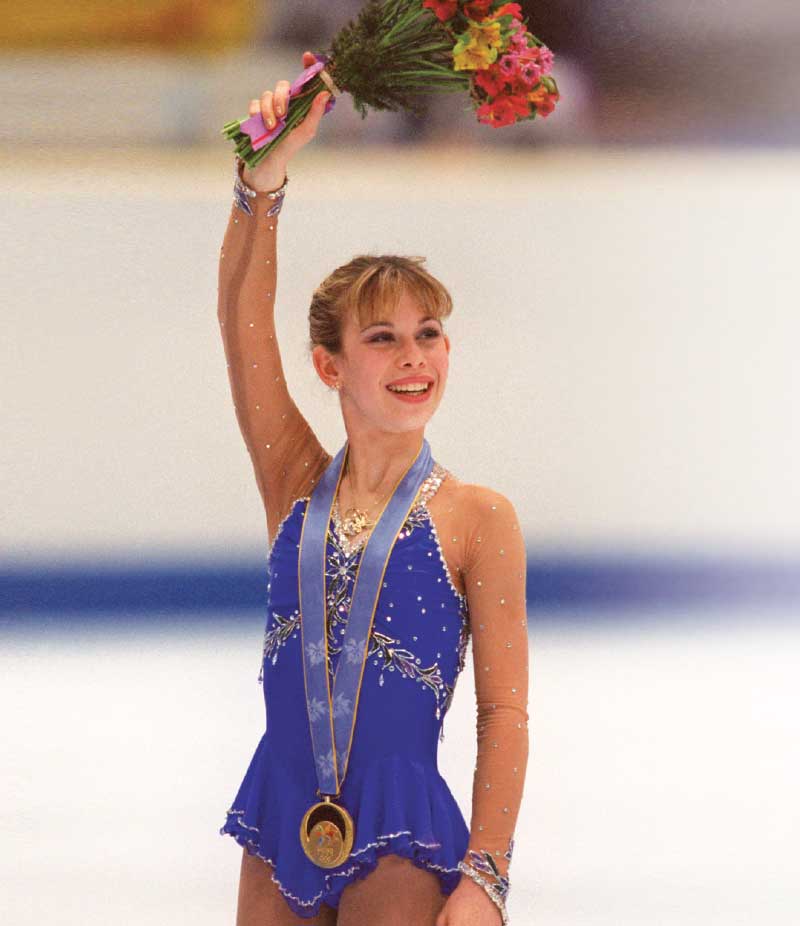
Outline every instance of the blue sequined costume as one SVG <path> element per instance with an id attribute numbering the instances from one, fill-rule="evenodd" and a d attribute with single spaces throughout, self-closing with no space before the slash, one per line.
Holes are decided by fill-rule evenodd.
<path id="1" fill-rule="evenodd" d="M 300 821 L 308 807 L 319 799 L 304 687 L 298 602 L 298 549 L 308 498 L 298 498 L 278 529 L 269 557 L 269 596 L 261 676 L 266 709 L 266 726 L 221 831 L 272 865 L 272 876 L 292 910 L 301 917 L 315 916 L 323 902 L 335 908 L 346 885 L 372 871 L 383 853 L 399 854 L 438 876 L 443 894 L 451 894 L 462 876 L 456 865 L 466 855 L 470 832 L 459 807 L 436 765 L 443 724 L 464 661 L 470 631 L 466 597 L 453 586 L 426 503 L 447 473 L 437 463 L 422 486 L 391 553 L 375 612 L 349 764 L 339 800 L 354 818 L 355 842 L 349 859 L 336 869 L 321 869 L 306 857 L 299 840 Z M 351 549 L 343 536 L 337 507 L 330 523 L 326 560 L 327 624 L 331 691 L 338 659 L 360 659 L 360 654 L 344 652 L 342 644 L 362 542 Z M 310 657 L 324 660 L 324 651 Z"/>

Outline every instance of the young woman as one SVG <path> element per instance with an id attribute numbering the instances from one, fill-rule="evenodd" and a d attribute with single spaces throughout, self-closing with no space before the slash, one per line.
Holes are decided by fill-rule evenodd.
<path id="1" fill-rule="evenodd" d="M 286 190 L 286 166 L 296 152 L 314 137 L 329 94 L 322 92 L 305 121 L 252 171 L 236 159 L 234 199 L 220 257 L 218 315 L 236 412 L 264 504 L 269 538 L 269 599 L 262 666 L 267 725 L 221 829 L 243 847 L 236 926 L 274 926 L 302 922 L 343 926 L 494 926 L 507 921 L 508 872 L 528 757 L 528 645 L 525 596 L 526 556 L 522 532 L 512 503 L 496 490 L 463 482 L 433 459 L 423 432 L 445 393 L 451 344 L 442 324 L 453 308 L 450 295 L 416 257 L 359 256 L 330 274 L 313 294 L 309 315 L 313 364 L 324 386 L 337 390 L 347 439 L 335 458 L 324 449 L 287 391 L 273 317 L 276 290 L 278 218 Z M 477 750 L 470 829 L 437 766 L 437 742 L 472 637 L 477 709 Z M 305 813 L 330 793 L 355 829 L 348 847 L 346 828 L 323 820 L 308 833 Z M 269 125 L 286 110 L 290 82 L 283 80 L 249 105 Z M 354 638 L 359 581 L 376 587 L 363 639 Z M 384 543 L 387 557 L 371 581 L 367 557 Z M 318 664 L 328 694 L 315 700 L 310 688 Z M 311 635 L 312 593 L 319 595 L 319 641 Z M 361 673 L 350 697 L 335 687 L 352 672 Z M 345 743 L 332 733 L 345 715 L 353 723 Z M 312 856 L 331 837 L 343 855 Z M 320 551 L 320 572 L 304 565 L 316 543 Z M 333 737 L 326 757 L 315 729 Z M 400 511 L 400 531 L 384 527 Z M 328 792 L 317 786 L 326 779 L 339 786 Z M 486 386 L 476 369 L 476 388 Z"/>

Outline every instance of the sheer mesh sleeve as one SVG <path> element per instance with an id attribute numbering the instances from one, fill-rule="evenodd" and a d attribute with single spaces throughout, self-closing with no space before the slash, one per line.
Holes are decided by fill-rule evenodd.
<path id="1" fill-rule="evenodd" d="M 505 904 L 509 888 L 509 869 L 513 847 L 513 836 L 522 796 L 528 756 L 528 646 L 526 596 L 526 550 L 518 519 L 512 503 L 499 492 L 480 488 L 473 501 L 464 577 L 470 617 L 477 707 L 477 758 L 473 782 L 471 828 L 467 854 L 459 865 L 461 871 L 484 888 L 498 907 L 504 924 L 507 920 Z"/>
<path id="2" fill-rule="evenodd" d="M 272 538 L 292 501 L 311 487 L 330 459 L 289 394 L 276 337 L 274 314 L 277 280 L 277 240 L 278 218 L 284 200 L 282 192 L 257 192 L 247 187 L 241 177 L 244 162 L 236 158 L 234 165 L 234 199 L 220 254 L 218 285 L 218 317 L 237 420 L 253 465 L 258 486 L 266 511 L 269 534 Z"/>

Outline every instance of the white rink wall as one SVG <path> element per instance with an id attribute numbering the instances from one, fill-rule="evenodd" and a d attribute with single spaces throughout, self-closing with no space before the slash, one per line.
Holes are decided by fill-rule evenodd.
<path id="1" fill-rule="evenodd" d="M 454 342 L 447 393 L 427 433 L 436 457 L 464 480 L 492 485 L 515 501 L 532 551 L 704 551 L 797 554 L 800 535 L 795 477 L 800 461 L 795 354 L 800 335 L 795 231 L 800 213 L 797 152 L 749 150 L 588 149 L 498 152 L 442 149 L 318 150 L 304 152 L 292 167 L 279 238 L 278 326 L 287 376 L 296 399 L 332 453 L 345 439 L 336 399 L 319 384 L 305 349 L 310 291 L 334 267 L 362 251 L 426 254 L 429 268 L 451 288 L 457 308 L 446 326 Z M 56 158 L 34 161 L 7 150 L 0 158 L 7 219 L 2 230 L 6 334 L 0 347 L 4 380 L 2 463 L 6 488 L 0 530 L 4 561 L 134 559 L 189 554 L 259 555 L 266 548 L 265 517 L 234 415 L 216 317 L 218 255 L 231 200 L 232 160 L 222 145 L 208 151 L 64 151 Z"/>

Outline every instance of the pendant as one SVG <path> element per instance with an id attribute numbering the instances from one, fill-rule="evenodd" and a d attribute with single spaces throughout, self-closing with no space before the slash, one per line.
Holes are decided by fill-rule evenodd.
<path id="1" fill-rule="evenodd" d="M 364 509 L 350 508 L 346 512 L 342 522 L 343 529 L 348 536 L 352 536 L 359 533 L 371 524 Z"/>
<path id="2" fill-rule="evenodd" d="M 307 810 L 303 817 L 300 828 L 300 843 L 307 857 L 315 864 L 323 868 L 334 868 L 346 861 L 352 849 L 354 838 L 354 826 L 352 818 L 345 808 L 333 803 L 327 795 L 324 801 L 316 803 Z"/>

